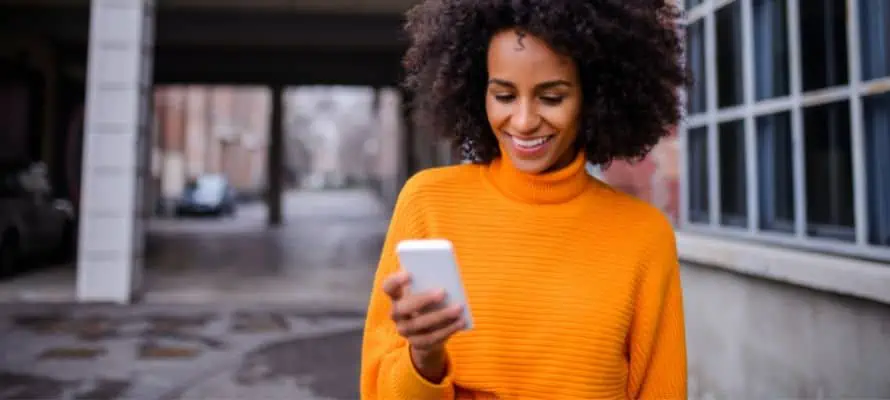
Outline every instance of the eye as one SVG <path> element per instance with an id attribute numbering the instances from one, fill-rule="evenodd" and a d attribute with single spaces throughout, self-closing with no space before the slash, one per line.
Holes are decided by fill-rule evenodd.
<path id="1" fill-rule="evenodd" d="M 494 96 L 497 101 L 503 103 L 508 103 L 514 100 L 515 99 L 515 95 L 511 94 L 495 94 Z"/>
<path id="2" fill-rule="evenodd" d="M 541 96 L 540 98 L 543 103 L 549 105 L 557 105 L 561 103 L 564 99 L 564 96 Z"/>

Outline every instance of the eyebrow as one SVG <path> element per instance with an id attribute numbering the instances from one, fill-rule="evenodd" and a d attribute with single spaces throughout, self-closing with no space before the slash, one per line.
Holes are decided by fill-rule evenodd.
<path id="1" fill-rule="evenodd" d="M 544 89 L 552 88 L 558 86 L 573 86 L 571 83 L 565 80 L 554 80 L 548 81 L 536 85 L 537 88 Z M 511 87 L 515 88 L 515 84 L 509 81 L 496 78 L 493 78 L 488 81 L 489 84 L 495 84 L 503 86 Z"/>

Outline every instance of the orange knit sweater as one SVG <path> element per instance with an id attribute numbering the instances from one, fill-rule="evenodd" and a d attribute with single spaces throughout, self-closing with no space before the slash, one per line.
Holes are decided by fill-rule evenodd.
<path id="1" fill-rule="evenodd" d="M 489 165 L 463 165 L 424 170 L 408 180 L 399 196 L 378 268 L 366 321 L 361 368 L 361 395 L 363 399 L 395 400 L 458 399 L 686 399 L 686 354 L 680 280 L 672 226 L 658 210 L 586 175 L 584 158 L 580 155 L 569 167 L 546 175 L 527 175 L 515 169 L 508 160 L 498 159 Z M 448 373 L 442 384 L 432 384 L 421 377 L 412 365 L 406 341 L 398 335 L 390 318 L 390 301 L 380 289 L 381 281 L 399 268 L 393 247 L 401 240 L 410 238 L 447 238 L 454 243 L 475 325 L 474 330 L 456 333 L 446 345 L 449 362 Z"/>

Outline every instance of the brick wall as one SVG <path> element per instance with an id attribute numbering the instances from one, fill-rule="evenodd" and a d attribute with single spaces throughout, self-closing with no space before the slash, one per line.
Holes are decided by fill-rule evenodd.
<path id="1" fill-rule="evenodd" d="M 675 224 L 679 219 L 679 142 L 676 132 L 663 139 L 651 152 L 646 158 L 633 164 L 626 162 L 615 162 L 607 169 L 603 171 L 604 180 L 615 187 L 651 203 L 663 211 Z"/>
<path id="2" fill-rule="evenodd" d="M 258 192 L 265 183 L 265 173 L 266 138 L 268 134 L 268 111 L 271 104 L 268 89 L 260 87 L 252 88 L 224 86 L 166 86 L 156 88 L 155 103 L 159 137 L 157 154 L 160 164 L 155 178 L 161 180 L 162 194 L 166 198 L 178 196 L 188 179 L 207 173 L 224 173 L 238 190 L 246 192 Z"/>

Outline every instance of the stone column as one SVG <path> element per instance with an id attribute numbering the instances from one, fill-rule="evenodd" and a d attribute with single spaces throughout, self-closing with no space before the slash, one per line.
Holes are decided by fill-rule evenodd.
<path id="1" fill-rule="evenodd" d="M 88 53 L 88 72 L 86 88 L 86 109 L 82 174 L 81 215 L 76 293 L 78 301 L 128 303 L 140 288 L 144 239 L 142 186 L 147 169 L 144 147 L 149 144 L 151 75 L 154 19 L 152 0 L 92 0 Z"/>

